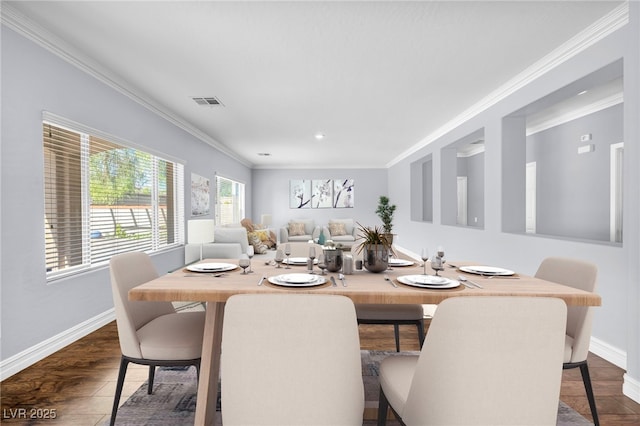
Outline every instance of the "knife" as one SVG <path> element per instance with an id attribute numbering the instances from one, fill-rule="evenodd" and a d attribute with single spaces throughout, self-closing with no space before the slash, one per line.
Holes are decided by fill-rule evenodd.
<path id="1" fill-rule="evenodd" d="M 333 276 L 331 276 L 330 279 L 332 283 L 333 288 L 334 287 L 337 287 L 337 284 Z"/>
<path id="2" fill-rule="evenodd" d="M 259 281 L 257 285 L 260 286 L 261 286 L 266 276 L 263 275 L 261 279 Z"/>

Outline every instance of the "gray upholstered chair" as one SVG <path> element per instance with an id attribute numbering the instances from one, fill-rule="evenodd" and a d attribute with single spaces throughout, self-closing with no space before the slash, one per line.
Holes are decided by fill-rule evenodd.
<path id="1" fill-rule="evenodd" d="M 359 339 L 354 307 L 350 299 L 338 295 L 280 294 L 252 294 L 230 296 L 225 307 L 222 340 L 221 371 L 221 393 L 222 421 L 225 426 L 244 425 L 362 425 L 364 408 L 364 392 Z"/>
<path id="2" fill-rule="evenodd" d="M 416 325 L 418 340 L 421 349 L 424 338 L 424 310 L 422 305 L 418 304 L 356 304 L 356 313 L 359 324 L 365 324 L 384 325 L 388 324 L 393 325 L 395 341 L 396 351 L 400 351 L 399 325 Z M 399 256 L 397 257 L 416 262 L 417 260 L 396 250 L 393 251 Z M 354 259 L 359 258 L 358 249 L 355 244 L 351 249 Z"/>
<path id="3" fill-rule="evenodd" d="M 562 374 L 561 362 L 564 348 L 564 333 L 567 308 L 562 299 L 517 297 L 470 297 L 449 298 L 442 302 L 435 313 L 419 356 L 389 356 L 380 363 L 380 393 L 378 425 L 385 425 L 388 406 L 392 407 L 395 415 L 407 426 L 450 425 L 555 425 L 556 421 Z"/>
<path id="4" fill-rule="evenodd" d="M 312 219 L 292 219 L 285 226 L 280 229 L 280 243 L 295 242 L 306 242 L 310 240 L 315 240 L 320 235 L 320 227 L 315 225 L 315 221 Z"/>
<path id="5" fill-rule="evenodd" d="M 572 306 L 568 308 L 565 342 L 565 352 L 563 369 L 580 368 L 581 373 L 593 419 L 595 425 L 599 426 L 599 421 L 587 362 L 594 309 L 593 307 L 576 307 Z M 597 268 L 594 264 L 575 259 L 559 257 L 551 257 L 543 260 L 534 276 L 538 278 L 590 292 L 595 292 L 597 277 Z"/>
<path id="6" fill-rule="evenodd" d="M 204 328 L 204 312 L 190 312 L 176 313 L 170 302 L 129 301 L 128 296 L 129 289 L 159 277 L 148 255 L 141 253 L 133 252 L 112 256 L 110 264 L 111 281 L 119 340 L 122 353 L 110 424 L 114 424 L 127 369 L 129 362 L 149 366 L 148 393 L 152 393 L 155 370 L 155 366 L 184 366 L 193 365 L 199 370 Z"/>
<path id="7" fill-rule="evenodd" d="M 336 244 L 340 244 L 347 248 L 351 248 L 355 244 L 358 237 L 358 229 L 354 220 L 350 218 L 348 219 L 331 219 L 326 226 L 323 226 L 324 237 L 331 240 Z"/>

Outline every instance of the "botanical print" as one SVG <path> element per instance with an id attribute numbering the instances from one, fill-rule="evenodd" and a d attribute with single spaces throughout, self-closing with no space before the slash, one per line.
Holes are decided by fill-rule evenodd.
<path id="1" fill-rule="evenodd" d="M 210 184 L 209 179 L 192 173 L 191 178 L 191 212 L 192 216 L 200 216 L 209 214 L 210 208 Z"/>
<path id="2" fill-rule="evenodd" d="M 333 182 L 334 183 L 333 188 L 333 208 L 354 208 L 354 179 L 334 179 Z"/>
<path id="3" fill-rule="evenodd" d="M 290 208 L 296 208 L 300 209 L 305 208 L 311 208 L 311 180 L 290 180 Z"/>
<path id="4" fill-rule="evenodd" d="M 333 181 L 330 179 L 323 180 L 312 180 L 312 208 L 332 208 L 333 185 Z"/>

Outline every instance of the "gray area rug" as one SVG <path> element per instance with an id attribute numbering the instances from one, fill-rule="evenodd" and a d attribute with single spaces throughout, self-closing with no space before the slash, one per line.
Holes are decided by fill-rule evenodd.
<path id="1" fill-rule="evenodd" d="M 153 395 L 147 395 L 147 384 L 142 385 L 119 409 L 116 419 L 116 425 L 136 426 L 140 425 L 159 426 L 169 426 L 193 424 L 196 400 L 196 369 L 192 367 L 182 368 L 158 368 L 156 374 Z M 378 367 L 381 360 L 391 354 L 398 355 L 394 352 L 378 351 L 362 351 L 362 360 L 363 378 L 365 389 L 365 407 L 369 412 L 377 407 L 379 389 L 378 384 Z M 593 424 L 587 420 L 564 403 L 560 402 L 559 406 L 557 426 L 584 426 Z M 362 426 L 372 426 L 376 424 L 376 420 L 365 420 Z M 398 422 L 388 420 L 387 426 L 398 426 Z M 221 424 L 219 408 L 218 405 L 217 424 Z M 109 425 L 108 420 L 103 425 Z M 408 352 L 403 354 L 417 354 Z"/>

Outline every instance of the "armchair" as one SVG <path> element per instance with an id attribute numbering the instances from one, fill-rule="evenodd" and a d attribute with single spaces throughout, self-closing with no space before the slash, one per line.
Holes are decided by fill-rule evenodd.
<path id="1" fill-rule="evenodd" d="M 350 219 L 335 219 L 329 220 L 328 224 L 322 228 L 326 239 L 331 239 L 336 244 L 341 244 L 344 248 L 349 248 L 354 245 L 357 239 L 357 227 L 354 220 L 349 218 Z"/>
<path id="2" fill-rule="evenodd" d="M 280 243 L 295 242 L 307 242 L 310 240 L 315 240 L 320 235 L 320 227 L 315 225 L 314 219 L 293 219 L 288 222 L 288 224 L 280 229 Z"/>

